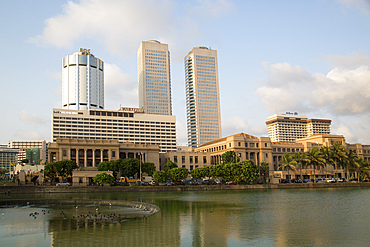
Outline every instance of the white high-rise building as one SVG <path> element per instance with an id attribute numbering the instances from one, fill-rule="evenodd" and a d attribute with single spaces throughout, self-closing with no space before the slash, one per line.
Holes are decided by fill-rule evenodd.
<path id="1" fill-rule="evenodd" d="M 201 47 L 194 47 L 185 58 L 185 73 L 186 95 L 187 126 L 188 142 L 188 147 L 197 147 L 205 143 L 221 138 L 221 121 L 219 87 L 218 72 L 217 51 L 209 49 L 210 48 L 199 46 Z"/>
<path id="2" fill-rule="evenodd" d="M 171 90 L 170 67 L 170 53 L 168 50 L 168 45 L 155 40 L 151 40 L 147 41 L 142 41 L 137 53 L 138 68 L 139 100 L 139 107 L 144 109 L 146 114 L 168 115 L 172 115 Z"/>
<path id="3" fill-rule="evenodd" d="M 81 47 L 80 52 L 76 52 L 72 55 L 68 55 L 62 59 L 62 108 L 65 109 L 81 110 L 94 109 L 104 109 L 104 62 L 98 58 L 94 57 L 94 55 L 90 53 L 90 49 L 82 49 Z"/>
<path id="4" fill-rule="evenodd" d="M 310 119 L 306 116 L 298 115 L 298 113 L 292 113 L 288 112 L 285 114 L 275 114 L 267 118 L 266 125 L 268 129 L 268 135 L 272 142 L 293 142 L 299 139 L 305 138 L 317 134 L 330 134 L 330 130 L 331 120 L 321 119 Z"/>

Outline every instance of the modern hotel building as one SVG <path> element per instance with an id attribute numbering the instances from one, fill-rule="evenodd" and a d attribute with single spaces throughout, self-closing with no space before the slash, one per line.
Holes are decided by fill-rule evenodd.
<path id="1" fill-rule="evenodd" d="M 189 147 L 196 147 L 213 140 L 221 138 L 221 128 L 220 105 L 218 70 L 217 51 L 206 47 L 201 46 L 199 47 L 194 47 L 185 58 L 185 73 L 186 95 L 187 126 L 188 144 Z"/>
<path id="2" fill-rule="evenodd" d="M 155 40 L 151 40 L 147 41 L 142 41 L 137 53 L 139 90 L 139 107 L 144 109 L 145 114 L 172 115 L 171 90 L 170 67 L 170 53 L 168 50 L 168 45 Z"/>
<path id="3" fill-rule="evenodd" d="M 308 119 L 306 116 L 298 115 L 298 113 L 291 113 L 287 112 L 286 114 L 275 114 L 267 118 L 266 125 L 268 129 L 268 135 L 272 142 L 293 142 L 299 139 L 308 137 L 317 134 L 330 134 L 330 130 L 331 120 L 321 119 Z"/>
<path id="4" fill-rule="evenodd" d="M 90 53 L 90 49 L 82 49 L 81 47 L 80 52 L 76 52 L 72 55 L 68 55 L 62 59 L 62 108 L 65 109 L 79 110 L 96 109 L 104 109 L 104 62 L 98 58 L 94 57 L 94 55 Z"/>
<path id="5" fill-rule="evenodd" d="M 159 145 L 160 152 L 176 151 L 176 117 L 168 115 L 159 115 L 145 114 L 143 110 L 139 108 L 122 108 L 118 110 L 102 110 L 98 109 L 80 110 L 53 109 L 52 122 L 52 141 L 55 143 L 58 137 L 63 138 L 99 140 L 118 140 L 119 143 L 130 142 L 136 144 L 142 144 Z"/>

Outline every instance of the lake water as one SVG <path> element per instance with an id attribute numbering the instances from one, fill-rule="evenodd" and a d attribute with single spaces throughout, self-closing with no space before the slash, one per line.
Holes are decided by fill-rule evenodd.
<path id="1" fill-rule="evenodd" d="M 370 188 L 328 188 L 312 189 L 289 189 L 233 191 L 140 192 L 106 193 L 62 194 L 30 195 L 1 195 L 0 199 L 13 198 L 76 198 L 138 201 L 158 205 L 161 209 L 160 213 L 147 217 L 129 220 L 128 222 L 82 227 L 71 227 L 68 220 L 60 215 L 60 210 L 67 212 L 68 217 L 74 213 L 75 208 L 68 209 L 64 206 L 49 208 L 41 205 L 15 208 L 0 208 L 0 246 L 136 246 L 300 246 L 370 246 L 370 234 L 369 230 L 370 218 Z M 42 210 L 49 213 L 39 215 L 36 219 L 28 215 L 33 212 Z M 119 213 L 120 208 L 100 209 Z M 85 212 L 91 209 L 79 207 Z"/>

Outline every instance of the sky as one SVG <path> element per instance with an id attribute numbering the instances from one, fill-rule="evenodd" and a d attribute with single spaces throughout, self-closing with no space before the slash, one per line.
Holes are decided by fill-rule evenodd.
<path id="1" fill-rule="evenodd" d="M 331 133 L 345 136 L 347 143 L 370 144 L 370 0 L 218 0 L 86 0 L 76 1 L 20 0 L 10 1 L 0 0 L 0 45 L 1 49 L 0 98 L 1 102 L 0 145 L 12 140 L 51 140 L 51 118 L 53 108 L 61 108 L 61 84 L 62 58 L 84 48 L 105 62 L 105 109 L 117 110 L 122 106 L 138 108 L 137 51 L 142 41 L 153 39 L 168 44 L 171 55 L 171 69 L 173 112 L 177 121 L 177 141 L 179 145 L 186 145 L 186 114 L 185 99 L 184 58 L 193 47 L 206 46 L 217 51 L 219 76 L 222 133 L 224 137 L 242 132 L 256 136 L 267 136 L 266 118 L 276 113 L 297 112 L 310 118 L 332 119 Z"/>

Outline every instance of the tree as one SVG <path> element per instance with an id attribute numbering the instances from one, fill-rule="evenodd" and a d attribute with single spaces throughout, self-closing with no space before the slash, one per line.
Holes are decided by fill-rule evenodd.
<path id="1" fill-rule="evenodd" d="M 260 176 L 262 180 L 263 180 L 265 184 L 266 182 L 269 178 L 269 164 L 267 162 L 263 161 L 262 163 L 261 161 L 260 168 Z"/>
<path id="2" fill-rule="evenodd" d="M 300 175 L 303 182 L 303 175 L 302 170 L 304 166 L 305 168 L 306 164 L 306 160 L 305 162 L 306 155 L 307 154 L 301 151 L 299 151 L 293 156 L 296 161 L 297 161 L 297 165 L 299 166 L 300 170 Z"/>
<path id="3" fill-rule="evenodd" d="M 123 161 L 118 164 L 119 172 L 123 175 L 121 176 L 128 177 L 133 176 L 139 172 L 140 168 L 140 160 L 139 160 L 135 158 L 127 158 L 123 160 L 120 161 Z"/>
<path id="4" fill-rule="evenodd" d="M 307 163 L 307 165 L 311 165 L 313 167 L 314 179 L 313 183 L 315 183 L 316 179 L 316 176 L 315 171 L 316 167 L 324 166 L 323 165 L 323 164 L 325 161 L 322 157 L 320 150 L 315 147 L 314 147 L 308 151 L 305 160 Z"/>
<path id="5" fill-rule="evenodd" d="M 199 179 L 204 178 L 209 174 L 207 174 L 209 169 L 205 167 L 198 167 L 191 171 L 191 174 L 194 179 Z"/>
<path id="6" fill-rule="evenodd" d="M 296 168 L 297 163 L 293 156 L 287 153 L 282 157 L 282 160 L 280 162 L 281 166 L 280 164 L 279 169 L 283 170 L 287 170 L 288 172 L 288 176 L 290 176 L 289 173 L 289 171 L 296 171 L 297 166 Z"/>
<path id="7" fill-rule="evenodd" d="M 346 170 L 347 182 L 349 182 L 349 170 L 352 169 L 356 169 L 356 167 L 360 167 L 359 159 L 355 151 L 353 150 L 349 150 L 351 151 L 347 152 L 347 159 L 345 161 Z"/>
<path id="8" fill-rule="evenodd" d="M 118 173 L 117 173 L 119 169 L 118 168 L 118 164 L 119 162 L 108 161 L 104 161 L 104 162 L 99 163 L 98 168 L 97 166 L 98 171 L 112 171 L 114 177 L 119 178 Z"/>
<path id="9" fill-rule="evenodd" d="M 64 161 L 52 162 L 50 163 L 45 166 L 45 175 L 49 177 L 54 181 L 54 179 L 58 176 L 62 177 L 63 181 L 64 179 L 64 177 L 68 177 L 72 176 L 72 174 L 73 170 L 78 168 L 78 167 L 74 161 L 70 160 L 62 160 Z"/>
<path id="10" fill-rule="evenodd" d="M 250 160 L 245 160 L 247 161 L 242 161 L 236 164 L 240 166 L 240 177 L 241 177 L 240 181 L 243 182 L 253 182 L 257 180 L 259 176 L 259 172 L 258 174 L 259 169 L 257 165 L 252 161 Z M 268 163 L 267 166 L 268 167 Z M 268 170 L 268 168 L 266 169 Z"/>
<path id="11" fill-rule="evenodd" d="M 333 142 L 335 143 L 330 147 L 332 159 L 336 170 L 337 168 L 338 170 L 338 166 L 343 166 L 345 165 L 344 162 L 346 158 L 346 150 L 345 150 L 340 142 Z"/>
<path id="12" fill-rule="evenodd" d="M 179 167 L 178 166 L 177 164 L 169 160 L 164 166 L 164 170 L 167 172 L 172 169 L 175 168 Z"/>
<path id="13" fill-rule="evenodd" d="M 155 165 L 153 164 L 155 163 L 147 162 L 145 164 L 144 162 L 141 166 L 141 170 L 142 172 L 147 174 L 148 176 L 152 176 L 154 172 L 156 169 Z"/>
<path id="14" fill-rule="evenodd" d="M 186 168 L 182 168 L 176 167 L 178 168 L 172 168 L 172 169 L 168 171 L 168 175 L 171 180 L 175 182 L 185 179 L 188 176 L 189 172 Z"/>
<path id="15" fill-rule="evenodd" d="M 221 156 L 221 160 L 223 164 L 230 163 L 236 163 L 240 161 L 239 156 L 238 158 L 235 152 L 236 151 L 228 151 L 224 153 Z"/>
<path id="16" fill-rule="evenodd" d="M 324 163 L 323 163 L 326 168 L 326 177 L 327 179 L 328 169 L 328 165 L 332 165 L 333 161 L 333 155 L 329 147 L 325 146 L 323 146 L 320 150 L 322 158 L 324 159 Z"/>
<path id="17" fill-rule="evenodd" d="M 168 177 L 166 172 L 163 170 L 161 171 L 155 171 L 153 175 L 153 177 L 155 181 L 155 182 L 159 183 L 163 183 L 166 182 L 167 178 Z"/>
<path id="18" fill-rule="evenodd" d="M 94 182 L 102 185 L 105 184 L 107 184 L 114 185 L 115 181 L 115 178 L 111 175 L 108 174 L 104 172 L 104 173 L 97 174 L 93 179 Z"/>

